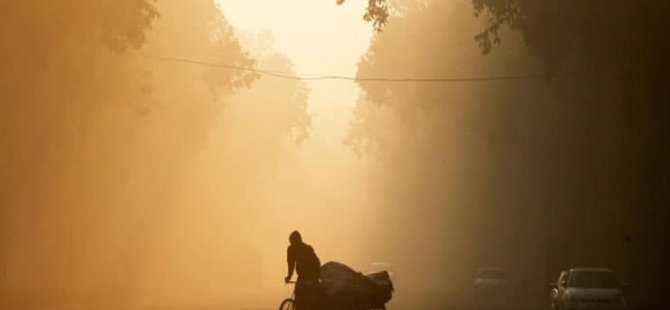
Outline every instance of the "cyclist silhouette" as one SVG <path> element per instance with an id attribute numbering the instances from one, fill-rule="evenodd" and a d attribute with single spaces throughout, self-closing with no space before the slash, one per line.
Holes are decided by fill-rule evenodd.
<path id="1" fill-rule="evenodd" d="M 308 310 L 315 309 L 318 290 L 320 271 L 320 261 L 313 248 L 309 245 L 304 243 L 300 234 L 298 231 L 293 231 L 289 237 L 290 244 L 287 251 L 288 274 L 285 278 L 286 283 L 290 282 L 295 269 L 298 276 L 295 288 L 295 301 L 297 310 Z"/>

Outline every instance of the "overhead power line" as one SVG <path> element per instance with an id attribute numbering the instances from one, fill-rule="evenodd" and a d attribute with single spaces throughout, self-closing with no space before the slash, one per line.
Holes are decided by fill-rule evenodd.
<path id="1" fill-rule="evenodd" d="M 459 82 L 478 82 L 531 79 L 544 78 L 548 78 L 548 74 L 530 74 L 489 76 L 481 77 L 440 77 L 428 78 L 406 77 L 397 78 L 391 77 L 361 77 L 334 75 L 325 75 L 303 76 L 286 73 L 233 65 L 214 63 L 184 58 L 149 56 L 142 57 L 158 61 L 180 63 L 192 64 L 209 67 L 251 72 L 266 76 L 283 79 L 291 80 L 312 81 L 335 80 L 341 80 L 365 82 L 420 83 Z M 554 75 L 551 77 L 562 76 L 571 76 L 581 73 L 577 71 L 573 71 Z"/>

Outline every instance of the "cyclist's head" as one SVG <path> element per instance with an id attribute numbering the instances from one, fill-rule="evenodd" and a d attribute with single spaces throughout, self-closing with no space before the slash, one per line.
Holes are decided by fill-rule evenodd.
<path id="1" fill-rule="evenodd" d="M 299 232 L 298 231 L 294 231 L 290 234 L 289 239 L 290 243 L 293 244 L 297 244 L 302 242 L 302 238 Z"/>

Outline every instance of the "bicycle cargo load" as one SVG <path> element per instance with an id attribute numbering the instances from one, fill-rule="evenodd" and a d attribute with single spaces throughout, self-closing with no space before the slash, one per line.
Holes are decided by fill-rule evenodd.
<path id="1" fill-rule="evenodd" d="M 321 266 L 320 275 L 321 284 L 323 288 L 324 297 L 332 303 L 362 306 L 369 309 L 385 309 L 385 303 L 392 299 L 393 286 L 389 274 L 385 271 L 374 273 L 367 275 L 355 271 L 346 265 L 338 262 L 329 262 Z"/>

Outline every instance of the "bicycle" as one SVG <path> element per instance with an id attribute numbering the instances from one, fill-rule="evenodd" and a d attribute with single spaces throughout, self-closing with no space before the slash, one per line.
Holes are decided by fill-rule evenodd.
<path id="1" fill-rule="evenodd" d="M 279 310 L 296 310 L 295 294 L 295 290 L 290 297 L 283 300 L 279 307 Z M 313 296 L 314 300 L 312 300 L 312 305 L 313 307 L 317 307 L 320 309 L 326 309 L 320 304 L 322 301 L 322 295 L 317 292 L 312 292 L 316 294 Z M 290 282 L 286 282 L 286 284 L 296 284 L 296 281 L 288 281 Z"/>
<path id="2" fill-rule="evenodd" d="M 290 298 L 287 298 L 282 301 L 279 307 L 279 310 L 296 310 L 295 301 L 295 292 L 293 292 Z M 290 282 L 286 282 L 286 284 L 294 284 L 297 282 L 293 281 L 288 281 Z"/>
<path id="3" fill-rule="evenodd" d="M 313 306 L 318 309 L 325 310 L 339 310 L 346 309 L 369 310 L 386 310 L 385 305 L 371 306 L 365 303 L 361 307 L 361 303 L 355 300 L 346 299 L 342 300 L 335 300 L 331 298 L 327 298 L 321 293 L 317 293 L 316 298 Z M 296 310 L 295 295 L 295 290 L 290 298 L 286 298 L 280 303 L 279 310 Z M 290 281 L 285 284 L 295 284 L 295 281 Z"/>

